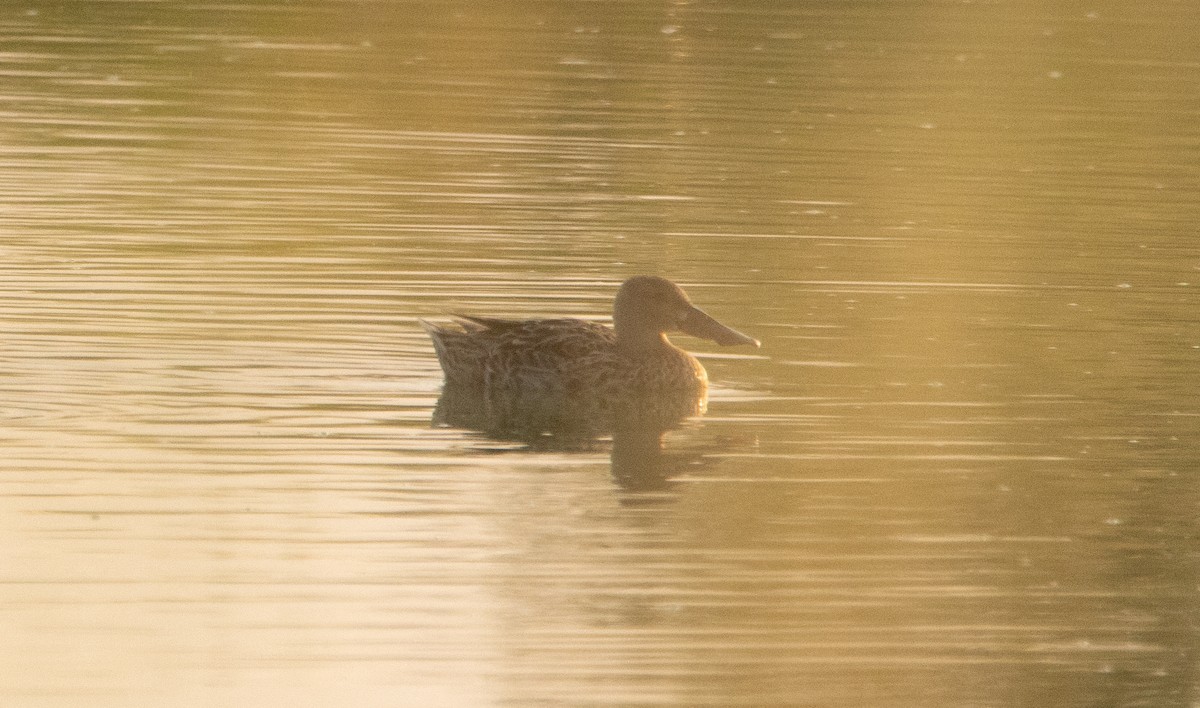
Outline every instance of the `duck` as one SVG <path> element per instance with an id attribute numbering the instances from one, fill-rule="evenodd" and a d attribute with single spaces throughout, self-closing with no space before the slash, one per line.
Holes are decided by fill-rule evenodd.
<path id="1" fill-rule="evenodd" d="M 640 275 L 626 279 L 615 294 L 611 326 L 577 318 L 515 319 L 462 315 L 446 326 L 420 320 L 431 339 L 446 381 L 434 423 L 485 430 L 495 436 L 528 438 L 547 434 L 574 437 L 602 435 L 622 427 L 667 429 L 687 418 L 706 412 L 708 375 L 698 358 L 671 343 L 667 334 L 681 332 L 726 346 L 761 346 L 760 341 L 725 325 L 695 306 L 681 287 L 662 276 Z"/>

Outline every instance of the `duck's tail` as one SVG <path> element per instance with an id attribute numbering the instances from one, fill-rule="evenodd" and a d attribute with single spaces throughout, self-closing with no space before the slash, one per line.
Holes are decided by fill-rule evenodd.
<path id="1" fill-rule="evenodd" d="M 441 367 L 445 375 L 447 384 L 472 388 L 482 388 L 485 375 L 485 364 L 488 352 L 487 345 L 479 335 L 479 325 L 442 326 L 417 318 L 420 324 L 430 336 Z"/>

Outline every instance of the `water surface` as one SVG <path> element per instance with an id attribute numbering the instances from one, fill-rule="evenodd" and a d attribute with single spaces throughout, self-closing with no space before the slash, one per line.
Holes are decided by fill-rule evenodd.
<path id="1" fill-rule="evenodd" d="M 1162 2 L 1133 11 L 1118 3 L 744 3 L 530 2 L 486 9 L 471 3 L 152 3 L 121 1 L 72 4 L 26 3 L 0 10 L 0 339 L 3 343 L 0 484 L 0 696 L 10 705 L 434 705 L 1193 706 L 1199 701 L 1195 459 L 1199 457 L 1200 128 L 1195 101 L 1200 19 L 1189 3 Z M 452 314 L 606 316 L 619 281 L 642 271 L 673 277 L 712 315 L 765 341 L 757 353 L 676 338 L 703 359 L 714 385 L 708 415 L 669 434 L 649 476 L 615 475 L 608 442 L 589 450 L 536 450 L 430 424 L 441 372 L 417 320 Z"/>

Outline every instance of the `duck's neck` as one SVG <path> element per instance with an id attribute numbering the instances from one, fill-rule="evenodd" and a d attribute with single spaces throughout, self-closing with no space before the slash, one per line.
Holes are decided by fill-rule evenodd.
<path id="1" fill-rule="evenodd" d="M 642 355 L 660 351 L 671 346 L 664 332 L 634 328 L 618 328 L 616 330 L 616 345 L 618 349 L 629 354 Z"/>

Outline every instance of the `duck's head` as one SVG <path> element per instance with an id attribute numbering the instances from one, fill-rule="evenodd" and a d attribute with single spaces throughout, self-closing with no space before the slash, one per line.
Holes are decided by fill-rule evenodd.
<path id="1" fill-rule="evenodd" d="M 636 345 L 660 341 L 665 333 L 679 331 L 724 345 L 761 345 L 758 340 L 725 326 L 695 306 L 681 288 L 667 279 L 655 276 L 634 276 L 623 283 L 616 296 L 613 317 L 618 340 Z"/>

